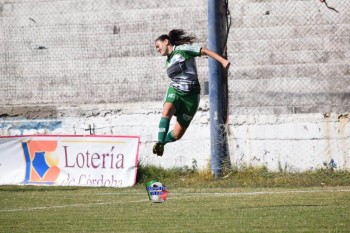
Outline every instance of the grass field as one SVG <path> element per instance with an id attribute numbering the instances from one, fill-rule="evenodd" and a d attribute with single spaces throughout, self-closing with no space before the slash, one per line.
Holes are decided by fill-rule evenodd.
<path id="1" fill-rule="evenodd" d="M 112 188 L 43 187 L 23 186 L 0 186 L 0 232 L 350 232 L 350 186 L 301 188 L 232 188 L 168 187 L 170 194 L 167 202 L 155 204 L 149 201 L 144 185 L 139 184 L 131 188 L 116 189 Z"/>

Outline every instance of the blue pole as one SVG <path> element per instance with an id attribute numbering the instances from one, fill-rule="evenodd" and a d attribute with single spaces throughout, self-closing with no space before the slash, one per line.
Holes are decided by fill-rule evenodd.
<path id="1" fill-rule="evenodd" d="M 211 166 L 212 172 L 217 179 L 222 175 L 223 161 L 229 155 L 225 155 L 227 143 L 224 129 L 226 116 L 223 116 L 224 112 L 223 105 L 223 70 L 221 64 L 212 58 L 209 58 L 209 91 L 210 113 L 211 150 Z M 224 49 L 227 30 L 226 25 L 226 17 L 225 0 L 208 0 L 208 49 L 213 51 L 222 56 Z"/>

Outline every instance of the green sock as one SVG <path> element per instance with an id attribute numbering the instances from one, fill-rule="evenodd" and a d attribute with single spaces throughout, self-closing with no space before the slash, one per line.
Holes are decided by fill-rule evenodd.
<path id="1" fill-rule="evenodd" d="M 158 143 L 164 144 L 165 139 L 169 129 L 170 120 L 171 119 L 167 118 L 162 117 L 160 120 L 159 124 L 158 137 Z"/>
<path id="2" fill-rule="evenodd" d="M 172 131 L 170 131 L 167 135 L 165 139 L 165 144 L 171 142 L 173 142 L 177 140 L 177 137 L 176 139 L 173 133 L 173 129 Z"/>

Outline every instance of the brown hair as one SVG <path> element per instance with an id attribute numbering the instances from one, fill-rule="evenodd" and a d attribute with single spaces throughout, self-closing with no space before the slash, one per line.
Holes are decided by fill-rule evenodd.
<path id="1" fill-rule="evenodd" d="M 169 34 L 164 34 L 158 37 L 155 41 L 161 40 L 162 41 L 166 40 L 167 39 L 173 45 L 192 44 L 196 39 L 196 37 L 191 35 L 186 35 L 186 33 L 184 30 L 180 29 L 174 29 L 170 31 Z"/>

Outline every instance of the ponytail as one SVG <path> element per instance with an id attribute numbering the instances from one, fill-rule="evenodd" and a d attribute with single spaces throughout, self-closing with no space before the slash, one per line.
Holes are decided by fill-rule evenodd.
<path id="1" fill-rule="evenodd" d="M 174 29 L 170 31 L 168 35 L 165 34 L 158 37 L 155 41 L 161 40 L 162 41 L 166 40 L 167 38 L 172 45 L 176 45 L 191 44 L 196 40 L 196 37 L 191 35 L 186 35 L 186 33 L 184 30 L 180 29 Z"/>

